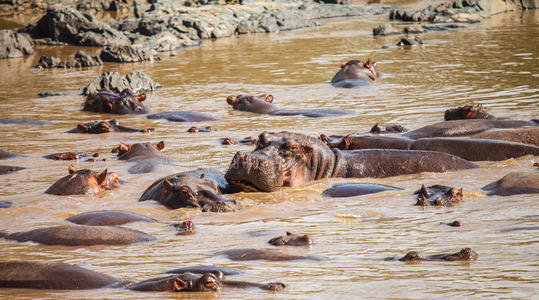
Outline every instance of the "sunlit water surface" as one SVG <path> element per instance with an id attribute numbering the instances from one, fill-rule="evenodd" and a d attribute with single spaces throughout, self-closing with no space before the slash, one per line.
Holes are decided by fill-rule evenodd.
<path id="1" fill-rule="evenodd" d="M 200 213 L 192 209 L 169 210 L 153 202 L 137 202 L 141 194 L 154 180 L 170 174 L 200 167 L 215 167 L 225 172 L 235 151 L 252 151 L 252 146 L 220 146 L 219 138 L 254 136 L 265 130 L 273 131 L 290 130 L 312 135 L 366 133 L 374 123 L 400 124 L 413 129 L 442 120 L 444 109 L 479 102 L 495 116 L 526 120 L 539 117 L 539 69 L 537 47 L 539 40 L 539 13 L 533 11 L 503 14 L 459 30 L 422 34 L 425 46 L 408 49 L 380 47 L 397 43 L 399 37 L 372 38 L 371 28 L 386 21 L 387 16 L 325 20 L 325 27 L 288 32 L 240 36 L 204 42 L 202 46 L 181 50 L 160 62 L 133 64 L 105 64 L 102 68 L 40 70 L 32 68 L 42 54 L 72 59 L 77 47 L 40 48 L 35 56 L 0 61 L 0 118 L 36 119 L 52 121 L 53 125 L 37 126 L 0 125 L 2 149 L 27 156 L 1 162 L 28 168 L 2 177 L 0 200 L 14 201 L 13 208 L 0 210 L 0 229 L 11 233 L 67 223 L 63 220 L 75 213 L 105 209 L 127 210 L 160 220 L 157 224 L 136 223 L 128 226 L 158 236 L 158 242 L 128 246 L 60 247 L 0 240 L 0 261 L 25 260 L 68 262 L 124 279 L 138 281 L 159 276 L 168 269 L 194 265 L 217 265 L 239 268 L 247 272 L 235 279 L 257 282 L 282 281 L 288 288 L 278 293 L 226 288 L 217 294 L 136 293 L 120 289 L 77 291 L 0 290 L 0 298 L 131 298 L 203 298 L 242 299 L 265 298 L 313 299 L 479 297 L 508 298 L 531 298 L 537 295 L 539 282 L 538 231 L 501 232 L 503 228 L 539 225 L 539 196 L 486 197 L 480 188 L 514 170 L 533 170 L 534 157 L 525 157 L 499 162 L 481 162 L 482 169 L 437 174 L 429 173 L 380 179 L 329 179 L 272 193 L 243 193 L 230 196 L 246 207 L 228 214 Z M 164 87 L 149 95 L 146 104 L 152 111 L 179 110 L 206 112 L 221 120 L 195 125 L 215 127 L 215 132 L 192 134 L 185 131 L 195 124 L 148 120 L 141 116 L 119 116 L 82 112 L 79 90 L 104 71 L 116 71 L 124 74 L 139 68 Z M 105 162 L 76 162 L 76 167 L 117 172 L 128 184 L 98 196 L 55 196 L 42 193 L 57 179 L 67 174 L 69 162 L 44 160 L 41 156 L 61 151 L 103 152 L 109 159 Z M 293 253 L 310 254 L 329 258 L 322 261 L 303 260 L 286 262 L 234 262 L 213 253 L 232 248 L 266 248 L 268 239 L 287 231 L 311 234 L 316 242 L 311 248 L 286 248 Z M 313 118 L 266 116 L 231 110 L 225 100 L 228 95 L 245 94 L 273 94 L 276 104 L 285 109 L 338 108 L 355 112 L 352 116 L 318 119 Z M 122 141 L 127 143 L 165 140 L 165 152 L 177 164 L 163 167 L 151 174 L 133 175 L 127 173 L 128 164 L 113 158 L 110 149 Z M 370 58 L 376 60 L 383 77 L 379 84 L 357 89 L 335 89 L 328 84 L 340 61 Z M 422 208 L 414 206 L 414 192 L 422 184 L 443 184 L 464 188 L 464 202 L 453 208 Z M 125 125 L 158 128 L 155 134 L 124 134 L 84 135 L 63 133 L 80 122 L 116 118 Z M 402 256 L 411 249 L 427 254 L 457 251 L 469 246 L 480 254 L 474 263 L 427 262 L 411 265 L 382 259 L 388 256 Z M 327 199 L 320 194 L 334 183 L 355 181 L 393 185 L 404 189 L 351 198 Z M 197 235 L 179 237 L 167 224 L 191 218 L 196 225 Z M 66 92 L 68 96 L 37 98 L 37 92 Z M 460 229 L 439 224 L 458 219 L 465 224 Z M 88 53 L 97 53 L 97 49 L 87 48 Z"/>

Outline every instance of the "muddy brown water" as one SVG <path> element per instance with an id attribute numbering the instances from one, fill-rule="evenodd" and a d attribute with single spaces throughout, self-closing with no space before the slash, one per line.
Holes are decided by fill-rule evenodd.
<path id="1" fill-rule="evenodd" d="M 271 34 L 246 35 L 205 42 L 199 47 L 184 49 L 162 61 L 137 64 L 105 64 L 102 68 L 39 70 L 32 68 L 42 54 L 71 58 L 77 47 L 38 48 L 38 54 L 27 58 L 0 61 L 0 118 L 36 119 L 54 122 L 43 126 L 0 125 L 2 149 L 27 156 L 1 162 L 29 168 L 1 178 L 0 199 L 15 202 L 12 208 L 0 210 L 0 230 L 14 232 L 67 223 L 62 220 L 76 213 L 105 209 L 122 209 L 160 220 L 156 224 L 138 223 L 128 226 L 155 235 L 160 240 L 147 244 L 70 248 L 0 240 L 0 260 L 30 260 L 68 262 L 124 279 L 137 281 L 159 276 L 166 270 L 193 265 L 218 265 L 246 270 L 234 279 L 260 282 L 281 281 L 289 286 L 276 294 L 258 290 L 224 289 L 216 294 L 137 293 L 119 289 L 105 289 L 82 291 L 0 290 L 0 298 L 138 299 L 142 298 L 203 298 L 242 299 L 265 298 L 309 299 L 493 297 L 497 298 L 534 298 L 539 284 L 539 248 L 537 231 L 501 232 L 503 228 L 539 225 L 539 196 L 486 197 L 480 188 L 512 171 L 531 170 L 538 157 L 525 157 L 499 162 L 481 162 L 481 169 L 439 174 L 427 173 L 381 179 L 329 179 L 271 193 L 242 193 L 231 196 L 246 207 L 238 212 L 224 214 L 202 213 L 192 209 L 169 210 L 152 202 L 137 202 L 143 190 L 159 177 L 199 167 L 214 167 L 225 171 L 235 151 L 251 151 L 252 146 L 221 146 L 218 138 L 254 136 L 265 130 L 292 130 L 314 135 L 367 132 L 374 123 L 400 124 L 412 129 L 442 120 L 445 108 L 479 102 L 494 115 L 518 119 L 537 119 L 539 110 L 539 65 L 538 60 L 539 12 L 527 11 L 499 15 L 463 29 L 422 34 L 426 45 L 410 49 L 380 48 L 398 42 L 398 37 L 372 38 L 371 28 L 386 21 L 384 16 L 325 20 L 325 27 Z M 82 98 L 77 91 L 103 71 L 117 71 L 124 74 L 138 68 L 165 87 L 149 95 L 146 104 L 154 111 L 185 110 L 209 113 L 222 119 L 195 125 L 215 127 L 215 132 L 193 134 L 185 131 L 194 123 L 173 123 L 161 120 L 148 120 L 141 116 L 119 116 L 81 112 Z M 75 162 L 77 167 L 118 172 L 126 185 L 98 196 L 57 196 L 42 194 L 57 179 L 67 174 L 69 162 L 44 160 L 40 156 L 61 151 L 103 152 L 109 159 L 105 162 Z M 288 231 L 312 234 L 315 244 L 310 248 L 285 248 L 290 252 L 328 257 L 326 261 L 234 262 L 213 253 L 232 248 L 265 248 L 270 238 Z M 241 93 L 252 94 L 273 93 L 276 104 L 286 109 L 337 108 L 358 112 L 351 116 L 321 119 L 269 116 L 233 111 L 225 102 L 227 96 Z M 165 152 L 177 164 L 161 167 L 154 174 L 128 175 L 126 162 L 115 160 L 109 152 L 119 142 L 165 141 Z M 340 61 L 369 57 L 377 61 L 383 77 L 378 84 L 358 89 L 336 89 L 328 84 Z M 464 201 L 454 208 L 416 208 L 413 193 L 422 184 L 445 184 L 464 189 Z M 123 134 L 83 135 L 63 133 L 78 123 L 117 117 L 123 125 L 158 128 L 155 134 Z M 457 251 L 468 246 L 479 253 L 479 260 L 470 264 L 447 262 L 427 262 L 411 265 L 382 259 L 388 256 L 401 256 L 412 249 L 427 254 Z M 356 181 L 398 186 L 404 190 L 340 199 L 323 198 L 320 193 L 334 183 Z M 179 236 L 166 224 L 190 218 L 196 225 L 197 235 Z M 69 93 L 65 96 L 37 98 L 36 94 L 45 91 Z M 465 225 L 459 229 L 439 224 L 459 219 Z"/>

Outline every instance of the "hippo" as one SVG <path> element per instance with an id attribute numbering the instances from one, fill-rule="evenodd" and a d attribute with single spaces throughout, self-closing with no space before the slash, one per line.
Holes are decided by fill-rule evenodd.
<path id="1" fill-rule="evenodd" d="M 420 38 L 416 36 L 414 38 L 410 37 L 402 38 L 401 39 L 396 45 L 398 47 L 402 47 L 402 46 L 406 47 L 406 46 L 410 47 L 411 46 L 420 45 L 424 44 L 421 38 Z"/>
<path id="2" fill-rule="evenodd" d="M 312 245 L 313 241 L 311 237 L 307 234 L 303 235 L 297 235 L 287 231 L 286 235 L 273 238 L 268 241 L 269 244 L 276 246 L 288 245 L 291 246 L 305 246 Z"/>
<path id="3" fill-rule="evenodd" d="M 224 145 L 233 145 L 237 143 L 230 138 L 226 137 L 221 139 L 221 144 Z"/>
<path id="4" fill-rule="evenodd" d="M 273 99 L 273 95 L 264 95 L 257 97 L 255 96 L 239 95 L 235 97 L 231 96 L 227 97 L 227 103 L 232 106 L 234 110 L 244 111 L 261 114 L 265 114 L 283 116 L 288 116 L 301 115 L 307 117 L 317 118 L 322 117 L 332 117 L 350 114 L 350 113 L 342 110 L 332 109 L 322 109 L 300 110 L 282 110 L 272 103 Z"/>
<path id="5" fill-rule="evenodd" d="M 410 150 L 425 150 L 442 152 L 454 155 L 470 161 L 496 161 L 505 160 L 511 158 L 516 158 L 527 155 L 539 155 L 539 146 L 503 141 L 483 139 L 441 137 L 437 138 L 421 138 L 416 140 L 411 146 Z"/>
<path id="6" fill-rule="evenodd" d="M 55 153 L 43 156 L 43 158 L 54 160 L 76 160 L 89 157 L 90 155 L 80 152 L 61 152 L 59 153 Z"/>
<path id="7" fill-rule="evenodd" d="M 452 187 L 441 185 L 437 185 L 429 186 L 428 188 L 423 185 L 419 190 L 414 193 L 418 195 L 416 205 L 426 206 L 430 205 L 435 206 L 441 206 L 448 207 L 453 206 L 460 202 L 463 196 L 462 191 L 462 187 L 460 190 Z"/>
<path id="8" fill-rule="evenodd" d="M 349 60 L 346 64 L 342 63 L 340 65 L 341 68 L 331 80 L 330 83 L 335 87 L 349 88 L 353 88 L 377 81 L 380 76 L 380 74 L 377 69 L 377 62 L 371 62 L 370 59 L 365 62 L 358 60 Z"/>
<path id="9" fill-rule="evenodd" d="M 177 229 L 177 231 L 176 235 L 191 235 L 196 233 L 194 224 L 192 221 L 188 220 L 186 221 L 181 222 L 183 223 L 177 223 L 172 225 Z"/>
<path id="10" fill-rule="evenodd" d="M 154 219 L 133 213 L 125 211 L 111 210 L 104 210 L 102 211 L 97 211 L 82 213 L 71 217 L 65 220 L 73 223 L 81 225 L 94 226 L 110 226 L 121 225 L 134 222 L 144 222 L 151 223 L 158 222 Z"/>
<path id="11" fill-rule="evenodd" d="M 444 118 L 447 121 L 451 120 L 472 119 L 496 119 L 496 117 L 488 113 L 486 110 L 482 109 L 482 103 L 475 106 L 471 105 L 467 105 L 456 108 L 452 108 L 445 111 Z"/>
<path id="12" fill-rule="evenodd" d="M 223 280 L 223 285 L 227 287 L 240 288 L 257 288 L 265 290 L 274 291 L 279 291 L 285 288 L 287 286 L 283 283 L 279 282 L 273 282 L 264 284 L 256 283 L 241 281 L 237 281 L 225 280 L 224 282 Z"/>
<path id="13" fill-rule="evenodd" d="M 501 140 L 514 142 L 528 144 L 532 145 L 539 146 L 539 126 L 527 126 L 529 127 L 524 127 L 512 129 L 492 129 L 476 134 L 470 136 L 470 138 Z"/>
<path id="14" fill-rule="evenodd" d="M 0 201 L 0 208 L 9 208 L 11 207 L 13 203 L 9 201 Z"/>
<path id="15" fill-rule="evenodd" d="M 369 132 L 373 134 L 378 134 L 395 133 L 399 133 L 406 132 L 409 130 L 408 129 L 400 125 L 382 125 L 378 123 L 376 123 L 370 130 Z"/>
<path id="16" fill-rule="evenodd" d="M 44 92 L 39 92 L 37 95 L 37 97 L 42 98 L 57 96 L 67 96 L 67 93 L 59 92 L 53 92 L 48 91 Z"/>
<path id="17" fill-rule="evenodd" d="M 228 250 L 216 253 L 218 255 L 224 255 L 231 260 L 236 261 L 264 260 L 271 261 L 285 261 L 306 259 L 317 260 L 322 260 L 322 258 L 316 256 L 308 255 L 294 255 L 285 253 L 280 251 L 276 249 L 254 249 L 236 249 Z"/>
<path id="18" fill-rule="evenodd" d="M 118 175 L 115 173 L 108 173 L 107 169 L 106 169 L 100 173 L 87 169 L 78 170 L 74 167 L 71 164 L 68 169 L 69 175 L 66 176 L 60 179 L 44 192 L 48 194 L 61 195 L 74 195 L 79 194 L 96 195 L 104 191 L 116 188 L 120 186 Z"/>
<path id="19" fill-rule="evenodd" d="M 12 158 L 16 157 L 20 157 L 22 155 L 20 155 L 13 153 L 1 150 L 0 151 L 0 160 L 3 160 Z"/>
<path id="20" fill-rule="evenodd" d="M 125 89 L 119 94 L 107 90 L 103 90 L 96 93 L 92 93 L 88 94 L 84 103 L 83 104 L 83 111 L 87 111 L 103 113 L 120 114 L 147 114 L 151 111 L 142 103 L 146 98 L 146 93 L 136 94 L 131 89 Z"/>
<path id="21" fill-rule="evenodd" d="M 16 261 L 10 261 L 6 262 L 0 262 L 0 288 L 20 288 L 43 289 L 53 289 L 57 290 L 64 289 L 84 289 L 111 288 L 122 287 L 126 286 L 129 282 L 117 279 L 111 276 L 106 275 L 74 265 L 64 263 L 52 262 Z"/>
<path id="22" fill-rule="evenodd" d="M 508 196 L 520 194 L 528 194 L 539 193 L 539 172 L 533 171 L 531 172 L 513 172 L 508 174 L 499 180 L 491 183 L 481 188 L 485 190 L 489 196 L 491 195 Z"/>
<path id="23" fill-rule="evenodd" d="M 449 223 L 441 222 L 440 223 L 441 225 L 445 225 L 453 227 L 462 227 L 463 225 L 462 221 L 458 220 L 456 220 L 454 221 Z"/>
<path id="24" fill-rule="evenodd" d="M 167 112 L 163 112 L 154 114 L 150 114 L 146 116 L 149 119 L 165 119 L 169 121 L 176 122 L 195 122 L 212 121 L 219 120 L 219 119 L 210 115 L 202 113 L 183 111 L 171 111 Z"/>
<path id="25" fill-rule="evenodd" d="M 295 187 L 310 181 L 333 177 L 357 178 L 368 177 L 385 177 L 426 172 L 442 172 L 465 169 L 478 168 L 475 164 L 449 154 L 430 151 L 371 149 L 348 151 L 342 151 L 336 148 L 331 149 L 319 139 L 302 134 L 289 132 L 264 132 L 260 135 L 257 148 L 251 154 L 244 154 L 237 152 L 233 158 L 225 177 L 235 191 L 257 191 L 272 192 L 284 186 Z"/>
<path id="26" fill-rule="evenodd" d="M 485 119 L 470 119 L 466 120 L 454 120 L 441 122 L 426 126 L 403 134 L 403 136 L 412 139 L 435 137 L 443 137 L 466 136 L 477 134 L 493 128 L 501 129 L 510 128 L 517 128 L 527 126 L 537 126 L 539 124 L 533 120 L 529 121 L 511 120 Z"/>
<path id="27" fill-rule="evenodd" d="M 219 182 L 228 191 L 228 186 L 222 184 L 223 179 L 215 177 L 222 177 L 221 173 L 212 169 L 200 169 L 191 171 L 174 174 L 168 176 L 157 180 L 149 187 L 144 192 L 138 201 L 154 200 L 167 207 L 173 209 L 184 207 L 192 207 L 201 209 L 202 211 L 223 212 L 235 211 L 235 202 L 224 198 L 220 194 Z"/>
<path id="28" fill-rule="evenodd" d="M 192 273 L 183 273 L 181 274 L 151 279 L 128 286 L 128 289 L 136 291 L 163 291 L 186 292 L 212 292 L 219 291 L 222 287 L 221 277 L 213 273 L 198 274 Z"/>
<path id="29" fill-rule="evenodd" d="M 188 129 L 187 132 L 193 133 L 204 132 L 209 132 L 213 131 L 213 128 L 210 126 L 203 127 L 199 127 L 193 126 Z"/>
<path id="30" fill-rule="evenodd" d="M 141 132 L 146 133 L 151 132 L 155 132 L 155 128 L 139 129 L 133 128 L 119 125 L 121 124 L 118 121 L 114 119 L 107 121 L 95 121 L 82 124 L 78 124 L 77 127 L 71 129 L 65 132 L 68 133 L 95 134 L 99 134 L 111 132 Z"/>
<path id="31" fill-rule="evenodd" d="M 363 183 L 339 183 L 324 191 L 323 196 L 335 198 L 351 197 L 363 195 L 375 193 L 391 190 L 401 190 L 400 188 L 377 184 Z"/>
<path id="32" fill-rule="evenodd" d="M 10 173 L 25 169 L 27 169 L 23 167 L 13 166 L 4 165 L 0 165 L 0 175 L 10 174 Z"/>
<path id="33" fill-rule="evenodd" d="M 60 226 L 49 227 L 23 232 L 8 234 L 3 233 L 2 237 L 20 242 L 27 242 L 29 241 L 49 245 L 81 246 L 100 245 L 126 245 L 136 243 L 153 241 L 157 238 L 143 232 L 126 228 L 114 226 L 97 226 L 75 225 L 64 225 Z"/>
<path id="34" fill-rule="evenodd" d="M 138 174 L 151 172 L 155 169 L 155 165 L 161 163 L 168 163 L 169 161 L 166 155 L 160 152 L 165 146 L 164 142 L 160 141 L 159 143 L 153 144 L 148 142 L 144 143 L 137 143 L 130 145 L 121 143 L 118 147 L 113 148 L 112 153 L 117 153 L 118 159 L 121 160 L 126 160 L 129 162 L 136 162 L 136 164 L 130 167 L 127 171 L 131 174 Z"/>
<path id="35" fill-rule="evenodd" d="M 414 141 L 410 139 L 401 137 L 369 136 L 371 135 L 361 136 L 354 136 L 350 134 L 346 136 L 327 136 L 322 134 L 319 139 L 326 143 L 331 148 L 337 148 L 343 150 L 372 149 L 394 149 L 409 150 Z"/>
<path id="36" fill-rule="evenodd" d="M 469 248 L 464 248 L 458 252 L 454 253 L 433 255 L 429 255 L 423 258 L 419 253 L 415 251 L 411 251 L 407 253 L 404 257 L 397 259 L 394 257 L 389 257 L 384 260 L 388 261 L 393 260 L 397 260 L 407 262 L 433 261 L 472 261 L 477 260 L 478 256 L 476 252 Z"/>
<path id="37" fill-rule="evenodd" d="M 48 125 L 53 124 L 53 122 L 41 120 L 36 120 L 18 119 L 0 119 L 0 124 L 7 124 L 26 125 L 38 125 L 36 126 L 43 125 Z"/>

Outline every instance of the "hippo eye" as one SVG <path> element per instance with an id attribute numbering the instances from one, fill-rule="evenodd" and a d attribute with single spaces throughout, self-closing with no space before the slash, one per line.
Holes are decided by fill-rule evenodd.
<path id="1" fill-rule="evenodd" d="M 190 190 L 187 186 L 183 186 L 182 188 L 181 186 L 180 192 L 184 195 L 188 195 L 190 194 Z"/>

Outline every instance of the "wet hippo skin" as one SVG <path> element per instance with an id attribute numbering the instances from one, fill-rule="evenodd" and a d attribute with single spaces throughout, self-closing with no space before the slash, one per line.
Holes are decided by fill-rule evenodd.
<path id="1" fill-rule="evenodd" d="M 118 175 L 115 173 L 108 173 L 106 169 L 100 173 L 87 169 L 78 170 L 71 165 L 68 169 L 69 175 L 60 179 L 45 191 L 45 193 L 57 195 L 69 195 L 80 194 L 95 195 L 106 190 L 116 188 L 120 186 Z"/>
<path id="2" fill-rule="evenodd" d="M 352 135 L 342 136 L 331 136 L 321 135 L 320 139 L 326 143 L 331 148 L 337 148 L 343 150 L 373 149 L 393 149 L 410 150 L 411 146 L 415 141 L 408 138 L 398 137 L 374 136 L 364 135 L 366 136 L 356 136 Z"/>
<path id="3" fill-rule="evenodd" d="M 191 273 L 202 274 L 207 273 L 211 273 L 217 271 L 221 272 L 225 275 L 238 275 L 244 273 L 242 270 L 234 268 L 230 268 L 217 266 L 190 266 L 192 267 L 187 267 L 170 270 L 165 273 L 179 274 L 188 272 Z"/>
<path id="4" fill-rule="evenodd" d="M 0 151 L 0 160 L 2 160 L 16 157 L 20 157 L 22 155 L 20 155 L 13 153 L 1 150 Z"/>
<path id="5" fill-rule="evenodd" d="M 150 218 L 144 216 L 129 212 L 125 211 L 111 210 L 106 210 L 102 211 L 97 211 L 82 213 L 71 217 L 65 220 L 73 223 L 81 225 L 96 226 L 110 226 L 121 225 L 134 222 L 144 222 L 151 223 L 158 222 L 154 219 Z"/>
<path id="6" fill-rule="evenodd" d="M 453 206 L 460 202 L 463 196 L 462 192 L 462 188 L 458 189 L 452 187 L 441 185 L 437 185 L 429 186 L 428 188 L 424 184 L 419 190 L 414 193 L 418 195 L 416 205 L 426 206 L 430 205 L 435 206 L 441 206 L 448 207 Z"/>
<path id="7" fill-rule="evenodd" d="M 0 175 L 4 175 L 7 174 L 21 170 L 25 169 L 27 168 L 15 166 L 0 165 Z"/>
<path id="8" fill-rule="evenodd" d="M 482 104 L 475 105 L 477 106 L 467 105 L 463 106 L 446 110 L 444 114 L 444 119 L 447 121 L 451 120 L 470 119 L 496 119 L 496 117 L 488 113 L 486 110 L 482 109 Z"/>
<path id="9" fill-rule="evenodd" d="M 244 111 L 262 114 L 285 116 L 290 116 L 299 115 L 316 118 L 321 117 L 330 117 L 350 114 L 350 112 L 334 109 L 321 109 L 299 110 L 282 110 L 272 103 L 273 101 L 273 96 L 271 95 L 257 97 L 255 96 L 239 95 L 235 97 L 231 96 L 227 97 L 227 103 L 232 106 L 234 110 Z"/>
<path id="10" fill-rule="evenodd" d="M 33 261 L 11 261 L 9 262 L 0 262 L 0 288 L 58 289 L 92 289 L 108 287 L 108 288 L 125 286 L 128 282 L 106 275 L 82 268 L 75 265 L 60 263 L 32 262 Z"/>
<path id="11" fill-rule="evenodd" d="M 169 121 L 176 122 L 193 122 L 214 121 L 219 119 L 208 114 L 192 112 L 184 111 L 170 111 L 168 112 L 164 112 L 153 114 L 145 116 L 149 119 L 165 119 Z"/>
<path id="12" fill-rule="evenodd" d="M 511 129 L 492 129 L 470 136 L 471 138 L 484 139 L 501 140 L 532 145 L 539 146 L 539 126 L 529 126 L 525 127 Z"/>
<path id="13" fill-rule="evenodd" d="M 378 71 L 376 62 L 372 62 L 368 60 L 364 62 L 360 60 L 351 60 L 345 64 L 341 64 L 341 68 L 333 77 L 330 82 L 334 87 L 352 88 L 364 85 L 372 82 L 377 81 L 380 76 Z"/>
<path id="14" fill-rule="evenodd" d="M 144 132 L 144 133 L 148 132 L 155 131 L 153 128 L 139 129 L 123 126 L 120 125 L 119 121 L 113 119 L 109 121 L 95 121 L 82 124 L 78 124 L 77 127 L 71 129 L 65 132 L 68 133 L 74 133 L 95 134 L 99 134 L 111 132 Z"/>
<path id="15" fill-rule="evenodd" d="M 419 253 L 415 251 L 411 251 L 407 253 L 404 257 L 400 258 L 391 257 L 384 259 L 388 261 L 393 260 L 397 260 L 407 262 L 433 261 L 470 261 L 477 260 L 478 256 L 476 252 L 469 248 L 464 248 L 458 252 L 445 254 L 430 255 L 423 257 Z"/>
<path id="16" fill-rule="evenodd" d="M 23 232 L 18 232 L 5 236 L 6 239 L 13 240 L 20 242 L 27 242 L 29 241 L 49 245 L 81 246 L 100 245 L 126 245 L 136 243 L 153 241 L 157 240 L 152 236 L 143 232 L 121 227 L 111 226 L 96 226 L 74 225 L 66 225 L 62 226 L 49 227 Z"/>
<path id="17" fill-rule="evenodd" d="M 131 174 L 136 174 L 149 173 L 155 170 L 156 166 L 159 164 L 166 164 L 170 162 L 166 155 L 160 151 L 166 146 L 162 140 L 158 143 L 154 144 L 148 142 L 144 143 L 137 143 L 129 145 L 122 143 L 117 147 L 112 150 L 113 153 L 117 153 L 118 160 L 125 160 L 129 162 L 134 162 L 136 163 L 127 170 Z"/>
<path id="18" fill-rule="evenodd" d="M 198 274 L 190 273 L 182 273 L 184 274 L 174 275 L 146 280 L 129 286 L 128 289 L 138 291 L 162 291 L 185 292 L 206 292 L 219 291 L 222 287 L 221 279 L 213 273 Z"/>
<path id="19" fill-rule="evenodd" d="M 159 179 L 144 191 L 139 201 L 154 200 L 172 209 L 187 207 L 199 208 L 203 211 L 222 212 L 227 212 L 235 210 L 235 202 L 222 197 L 220 191 L 218 182 L 212 179 L 218 171 L 210 169 L 199 169 L 170 175 L 166 177 Z M 205 177 L 207 172 L 208 178 Z"/>
<path id="20" fill-rule="evenodd" d="M 257 148 L 250 154 L 236 153 L 225 176 L 232 188 L 245 191 L 259 191 L 272 192 L 284 186 L 295 187 L 310 181 L 331 177 L 359 178 L 364 177 L 385 177 L 424 172 L 441 172 L 464 169 L 477 168 L 475 164 L 454 156 L 444 153 L 428 151 L 371 149 L 348 151 L 343 151 L 336 149 L 331 149 L 324 143 L 318 139 L 298 133 L 284 132 L 275 133 L 265 132 L 260 135 Z"/>
<path id="21" fill-rule="evenodd" d="M 441 122 L 426 126 L 403 134 L 403 137 L 414 139 L 434 137 L 443 137 L 466 136 L 477 134 L 493 128 L 501 129 L 508 128 L 517 128 L 527 126 L 537 126 L 538 124 L 533 121 L 505 120 L 489 119 L 471 119 L 469 120 L 456 120 Z"/>
<path id="22" fill-rule="evenodd" d="M 481 188 L 486 191 L 488 195 L 492 195 L 509 196 L 519 194 L 528 194 L 539 193 L 539 172 L 513 172 L 508 174 L 502 178 Z"/>
<path id="23" fill-rule="evenodd" d="M 104 90 L 96 93 L 89 93 L 83 105 L 83 111 L 117 114 L 146 114 L 151 111 L 142 103 L 146 98 L 146 94 L 135 94 L 132 90 L 126 89 L 119 94 L 109 91 Z"/>
<path id="24" fill-rule="evenodd" d="M 383 185 L 378 184 L 362 183 L 339 183 L 324 191 L 323 195 L 327 197 L 335 197 L 333 198 L 342 197 L 351 197 L 381 192 L 391 190 L 401 190 L 400 188 Z"/>
<path id="25" fill-rule="evenodd" d="M 234 249 L 215 253 L 218 255 L 224 255 L 231 260 L 236 261 L 263 260 L 272 261 L 284 261 L 304 259 L 321 260 L 321 258 L 314 256 L 298 255 L 288 254 L 280 251 L 276 249 Z"/>
<path id="26" fill-rule="evenodd" d="M 276 246 L 281 246 L 285 245 L 294 246 L 305 246 L 312 245 L 313 241 L 311 237 L 307 234 L 303 235 L 297 235 L 290 232 L 286 232 L 285 236 L 280 236 L 273 238 L 268 241 L 269 244 Z"/>

